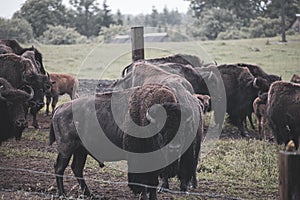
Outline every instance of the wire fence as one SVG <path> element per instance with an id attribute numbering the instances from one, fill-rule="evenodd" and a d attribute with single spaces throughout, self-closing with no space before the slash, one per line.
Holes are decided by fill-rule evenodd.
<path id="1" fill-rule="evenodd" d="M 205 198 L 214 199 L 235 200 L 242 200 L 241 198 L 231 197 L 225 195 L 215 194 L 202 193 L 194 192 L 184 192 L 175 190 L 167 189 L 163 189 L 163 192 L 168 193 L 175 195 L 186 196 L 186 198 L 193 197 Z M 27 194 L 25 195 L 36 195 L 40 196 L 44 199 L 52 199 L 60 197 L 56 194 L 44 192 L 26 191 L 24 191 L 9 189 L 0 188 L 0 192 L 10 193 L 15 192 L 23 192 Z M 38 171 L 26 169 L 10 167 L 4 167 L 0 166 L 0 170 L 13 171 L 25 172 L 29 173 L 55 177 L 56 175 L 57 174 L 46 172 Z M 85 180 L 95 182 L 101 184 L 106 184 L 122 186 L 126 187 L 129 183 L 127 181 L 111 181 L 100 179 L 95 179 L 86 177 Z M 137 183 L 130 183 L 132 185 L 140 186 L 148 188 L 155 189 L 159 190 L 161 188 Z M 71 176 L 65 175 L 62 177 L 67 178 L 76 179 L 76 176 Z M 120 171 L 119 170 L 112 168 L 109 169 L 113 170 Z"/>

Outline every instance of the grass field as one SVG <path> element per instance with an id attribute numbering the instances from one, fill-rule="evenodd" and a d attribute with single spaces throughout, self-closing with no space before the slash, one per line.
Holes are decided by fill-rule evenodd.
<path id="1" fill-rule="evenodd" d="M 197 176 L 199 183 L 198 189 L 191 191 L 191 195 L 176 195 L 171 194 L 163 199 L 278 199 L 278 151 L 284 147 L 270 142 L 244 138 L 232 139 L 228 137 L 219 140 L 208 154 L 203 157 L 198 167 L 200 172 Z M 184 53 L 197 55 L 207 62 L 215 61 L 219 64 L 226 63 L 244 62 L 257 64 L 270 73 L 281 75 L 284 80 L 290 80 L 293 73 L 300 74 L 300 35 L 287 38 L 289 42 L 283 44 L 278 42 L 279 38 L 221 41 L 198 41 L 179 43 L 164 43 L 146 44 L 146 58 L 164 56 L 176 53 Z M 45 68 L 51 72 L 61 72 L 76 75 L 80 78 L 107 79 L 119 79 L 122 68 L 131 62 L 130 44 L 88 44 L 86 45 L 52 46 L 36 45 L 43 52 Z M 0 156 L 22 158 L 39 157 L 45 160 L 49 160 L 54 163 L 56 155 L 53 151 L 49 152 L 42 148 L 31 150 L 20 146 L 14 147 L 14 140 L 0 146 Z M 48 131 L 31 131 L 25 133 L 24 140 L 28 142 L 37 142 L 46 145 L 48 138 Z M 109 167 L 106 172 L 110 172 L 112 176 L 126 180 L 126 174 L 118 171 L 110 171 Z M 9 195 L 14 199 L 23 199 L 24 193 L 18 191 Z M 97 166 L 96 162 L 89 158 L 87 167 L 89 171 Z M 236 128 L 225 125 L 226 133 L 237 132 Z M 178 181 L 174 179 L 170 182 L 178 188 Z M 120 168 L 115 163 L 107 165 L 112 168 Z M 34 199 L 39 199 L 40 195 L 35 198 L 34 194 L 29 196 Z M 47 194 L 47 188 L 41 189 Z M 56 187 L 55 183 L 51 184 Z"/>
<path id="2" fill-rule="evenodd" d="M 215 61 L 219 64 L 228 63 L 244 62 L 257 64 L 270 73 L 281 75 L 284 80 L 289 80 L 292 74 L 296 73 L 300 74 L 300 34 L 287 39 L 289 43 L 279 43 L 279 37 L 271 38 L 239 40 L 217 41 L 196 41 L 176 43 L 145 43 L 145 58 L 151 58 L 165 56 L 177 53 L 183 53 L 197 55 L 206 62 L 211 62 Z M 89 44 L 85 45 L 62 45 L 58 46 L 44 45 L 39 46 L 44 56 L 45 68 L 51 72 L 59 72 L 70 73 L 76 75 L 80 78 L 89 78 L 98 79 L 102 78 L 111 79 L 119 78 L 122 69 L 131 62 L 131 48 L 130 44 Z"/>

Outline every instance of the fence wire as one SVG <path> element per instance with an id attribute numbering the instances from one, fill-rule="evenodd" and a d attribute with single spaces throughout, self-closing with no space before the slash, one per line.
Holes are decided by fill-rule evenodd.
<path id="1" fill-rule="evenodd" d="M 163 192 L 168 193 L 175 195 L 187 196 L 187 198 L 192 196 L 202 198 L 218 199 L 231 200 L 244 200 L 240 198 L 225 196 L 227 195 L 212 194 L 193 192 L 184 192 L 176 190 L 167 189 L 163 189 Z M 158 190 L 161 188 L 142 184 L 138 183 L 130 183 L 126 181 L 118 181 L 120 182 L 113 181 L 109 181 L 101 179 L 96 179 L 85 177 L 84 179 L 89 181 L 96 182 L 100 184 L 122 185 L 126 186 L 129 184 L 139 186 L 141 186 Z M 43 175 L 56 177 L 56 174 L 47 172 L 44 172 L 26 169 L 9 167 L 4 167 L 0 166 L 0 170 L 15 171 L 24 172 Z M 29 194 L 43 196 L 45 200 L 46 199 L 52 199 L 57 198 L 60 196 L 52 194 L 48 194 L 45 192 L 43 192 L 21 191 L 22 192 Z M 0 192 L 4 192 L 8 193 L 15 192 L 21 192 L 18 190 L 0 188 Z M 63 175 L 64 178 L 68 178 L 75 179 L 77 178 L 75 176 Z M 120 171 L 110 167 L 109 166 L 110 169 L 118 171 Z"/>

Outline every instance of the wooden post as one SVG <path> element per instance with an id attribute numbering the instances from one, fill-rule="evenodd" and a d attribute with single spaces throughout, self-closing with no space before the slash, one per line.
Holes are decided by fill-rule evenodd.
<path id="1" fill-rule="evenodd" d="M 141 59 L 144 59 L 144 28 L 142 27 L 132 27 L 131 30 L 131 34 L 132 52 L 132 60 L 133 62 Z"/>
<path id="2" fill-rule="evenodd" d="M 300 198 L 300 154 L 298 153 L 292 152 L 280 151 L 279 156 L 279 186 L 280 200 L 299 200 Z"/>

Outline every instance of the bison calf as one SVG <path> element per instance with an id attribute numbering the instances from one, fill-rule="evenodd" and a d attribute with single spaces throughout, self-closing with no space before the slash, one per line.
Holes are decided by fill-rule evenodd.
<path id="1" fill-rule="evenodd" d="M 266 121 L 266 107 L 268 94 L 266 93 L 261 93 L 263 94 L 259 94 L 259 96 L 254 100 L 253 104 L 253 108 L 254 112 L 258 125 L 259 131 L 259 135 L 260 139 L 266 139 L 265 133 L 264 130 L 264 125 Z"/>
<path id="2" fill-rule="evenodd" d="M 50 76 L 51 86 L 46 92 L 46 115 L 49 115 L 49 106 L 52 98 L 52 115 L 54 111 L 60 95 L 68 94 L 72 100 L 78 97 L 77 92 L 78 86 L 78 82 L 77 78 L 71 75 L 66 74 L 50 73 L 49 76 Z"/>

